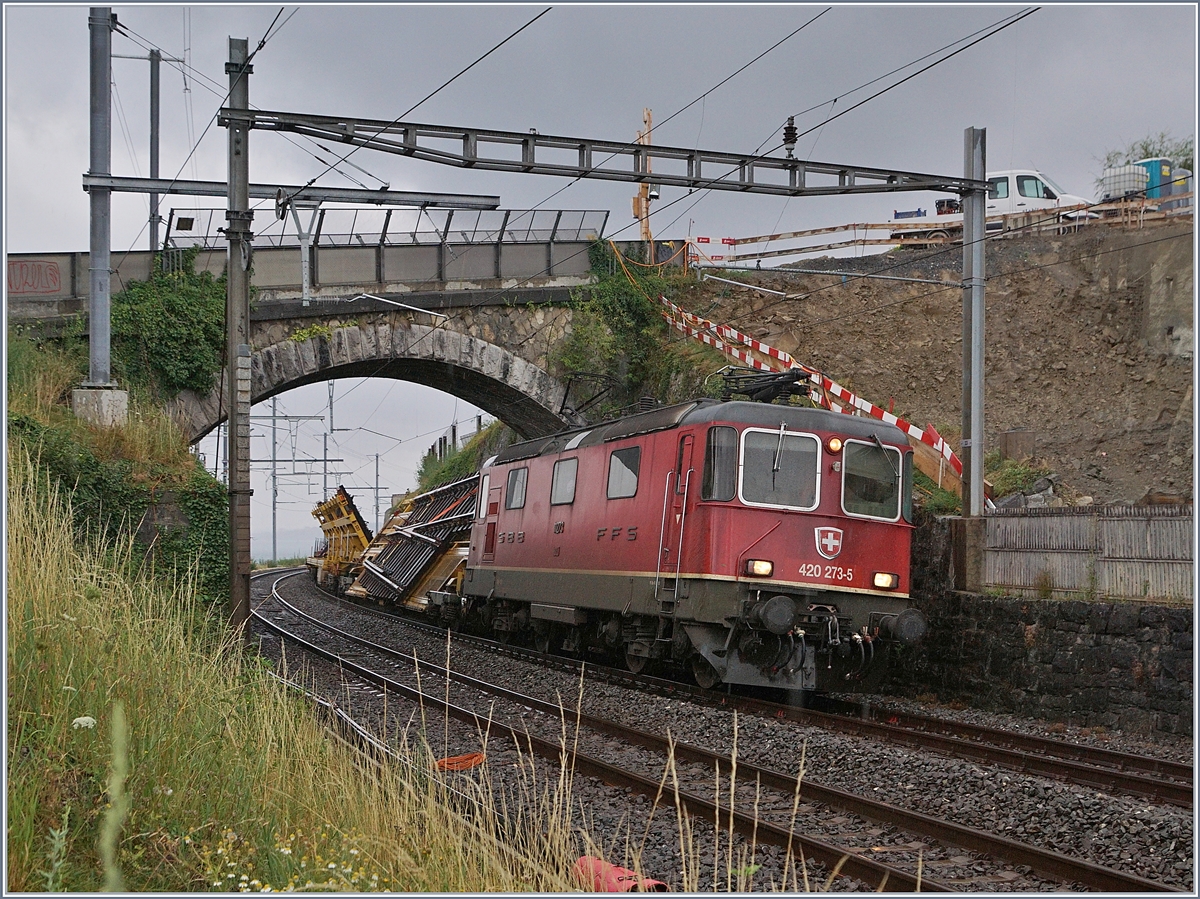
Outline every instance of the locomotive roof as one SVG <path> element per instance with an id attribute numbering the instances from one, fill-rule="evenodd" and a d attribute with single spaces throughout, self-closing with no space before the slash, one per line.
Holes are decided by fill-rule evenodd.
<path id="1" fill-rule="evenodd" d="M 866 440 L 874 435 L 892 444 L 905 444 L 907 440 L 903 432 L 895 426 L 872 418 L 855 416 L 820 409 L 741 401 L 719 401 L 710 398 L 694 401 L 660 408 L 589 427 L 573 429 L 511 445 L 497 455 L 491 464 L 500 464 L 641 435 L 689 424 L 708 422 L 731 422 L 748 425 L 776 428 L 783 422 L 793 429 L 827 431 Z"/>

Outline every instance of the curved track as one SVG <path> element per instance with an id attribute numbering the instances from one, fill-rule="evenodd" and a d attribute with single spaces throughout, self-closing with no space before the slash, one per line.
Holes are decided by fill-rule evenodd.
<path id="1" fill-rule="evenodd" d="M 820 784 L 806 776 L 797 792 L 797 777 L 666 738 L 599 717 L 572 712 L 567 716 L 599 738 L 622 747 L 640 747 L 658 760 L 649 767 L 659 771 L 668 755 L 677 762 L 681 801 L 693 813 L 711 820 L 718 814 L 732 829 L 756 834 L 759 841 L 801 847 L 808 858 L 814 858 L 868 884 L 895 889 L 916 889 L 922 856 L 911 851 L 893 866 L 884 866 L 862 857 L 856 849 L 796 837 L 786 818 L 792 796 L 791 815 L 802 799 L 806 806 L 815 803 L 906 831 L 910 834 L 991 856 L 995 870 L 987 876 L 1011 889 L 1028 882 L 1030 890 L 1046 889 L 1047 884 L 1019 872 L 1030 871 L 1052 883 L 1074 883 L 1095 889 L 1145 892 L 1171 889 L 1159 883 Z M 430 696 L 395 679 L 395 665 L 413 674 L 414 659 L 327 625 L 287 603 L 276 592 L 271 612 L 255 611 L 264 625 L 292 640 L 307 642 L 309 651 L 332 660 L 367 681 L 486 730 L 489 726 L 522 746 L 558 761 L 564 749 L 560 740 L 536 739 L 515 725 L 484 721 L 479 713 Z M 844 717 L 725 696 L 718 701 L 761 715 L 824 722 L 838 730 L 878 729 L 887 738 L 912 745 L 922 731 L 861 721 L 846 729 Z M 563 721 L 563 707 L 421 661 L 417 665 L 422 676 L 449 680 L 479 694 L 502 700 L 513 708 L 534 710 L 551 722 Z M 772 808 L 750 816 L 727 813 L 699 795 L 696 789 L 712 789 L 713 773 L 728 783 L 735 774 L 739 784 L 755 783 L 773 795 L 763 802 Z M 662 794 L 662 780 L 632 771 L 622 755 L 622 766 L 580 751 L 575 760 L 578 771 L 652 795 Z M 951 856 L 915 841 L 951 878 L 954 874 Z M 969 858 L 974 873 L 969 880 L 979 881 L 979 859 Z M 933 891 L 943 886 L 923 879 L 919 888 Z M 678 695 L 680 684 L 657 685 Z M 506 646 L 508 654 L 528 656 L 533 654 Z M 332 642 L 343 647 L 337 653 L 319 644 Z M 382 614 L 348 603 L 358 613 Z M 711 703 L 714 695 L 700 692 L 701 698 Z M 380 662 L 394 673 L 380 674 Z M 271 618 L 287 617 L 288 627 Z M 895 730 L 911 736 L 896 739 Z M 757 809 L 762 796 L 751 797 Z M 607 672 L 625 679 L 625 672 Z"/>

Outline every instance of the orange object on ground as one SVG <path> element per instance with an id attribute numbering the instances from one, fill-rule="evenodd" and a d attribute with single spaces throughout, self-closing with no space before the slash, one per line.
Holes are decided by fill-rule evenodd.
<path id="1" fill-rule="evenodd" d="M 470 753 L 463 755 L 439 759 L 436 763 L 436 767 L 440 770 L 445 771 L 460 771 L 467 770 L 482 764 L 485 758 L 484 753 Z"/>
<path id="2" fill-rule="evenodd" d="M 599 858 L 588 856 L 580 856 L 575 867 L 575 875 L 585 887 L 590 885 L 596 892 L 667 892 L 671 889 L 664 882 L 644 877 L 631 870 L 608 863 Z"/>

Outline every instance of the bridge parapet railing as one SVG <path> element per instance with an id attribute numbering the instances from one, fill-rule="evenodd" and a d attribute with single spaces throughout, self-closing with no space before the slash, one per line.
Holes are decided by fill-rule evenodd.
<path id="1" fill-rule="evenodd" d="M 609 212 L 605 210 L 483 210 L 340 208 L 321 208 L 314 218 L 309 210 L 298 210 L 301 223 L 309 229 L 313 245 L 317 247 L 432 246 L 443 244 L 490 245 L 501 243 L 568 243 L 602 239 Z M 225 249 L 223 209 L 172 209 L 168 219 L 167 246 L 175 250 L 197 246 L 203 249 Z M 282 220 L 260 213 L 255 222 L 255 247 L 296 248 L 302 243 L 291 214 Z"/>

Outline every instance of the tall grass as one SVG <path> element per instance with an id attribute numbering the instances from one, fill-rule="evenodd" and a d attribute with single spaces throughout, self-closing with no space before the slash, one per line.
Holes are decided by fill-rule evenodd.
<path id="1" fill-rule="evenodd" d="M 158 482 L 189 475 L 195 464 L 182 431 L 143 388 L 135 386 L 130 389 L 128 418 L 124 424 L 113 427 L 93 427 L 71 414 L 71 390 L 80 384 L 87 370 L 86 354 L 81 355 L 79 346 L 71 342 L 37 344 L 25 337 L 10 334 L 8 345 L 8 385 L 7 406 L 10 415 L 26 416 L 45 426 L 59 429 L 90 449 L 100 461 L 122 459 L 132 461 L 134 482 Z"/>
<path id="2" fill-rule="evenodd" d="M 199 616 L 186 578 L 168 589 L 151 579 L 128 574 L 129 542 L 117 547 L 75 542 L 66 503 L 26 456 L 14 456 L 8 465 L 8 889 L 90 891 L 119 883 L 129 890 L 384 889 L 422 891 L 562 890 L 572 887 L 569 872 L 580 850 L 569 823 L 570 794 L 555 777 L 528 765 L 528 795 L 517 806 L 495 808 L 485 787 L 475 788 L 480 812 L 465 818 L 447 802 L 444 783 L 432 773 L 418 732 L 405 765 L 369 771 L 359 756 L 328 738 L 305 705 L 270 676 L 267 665 Z M 526 800 L 540 796 L 545 804 L 528 809 Z"/>

